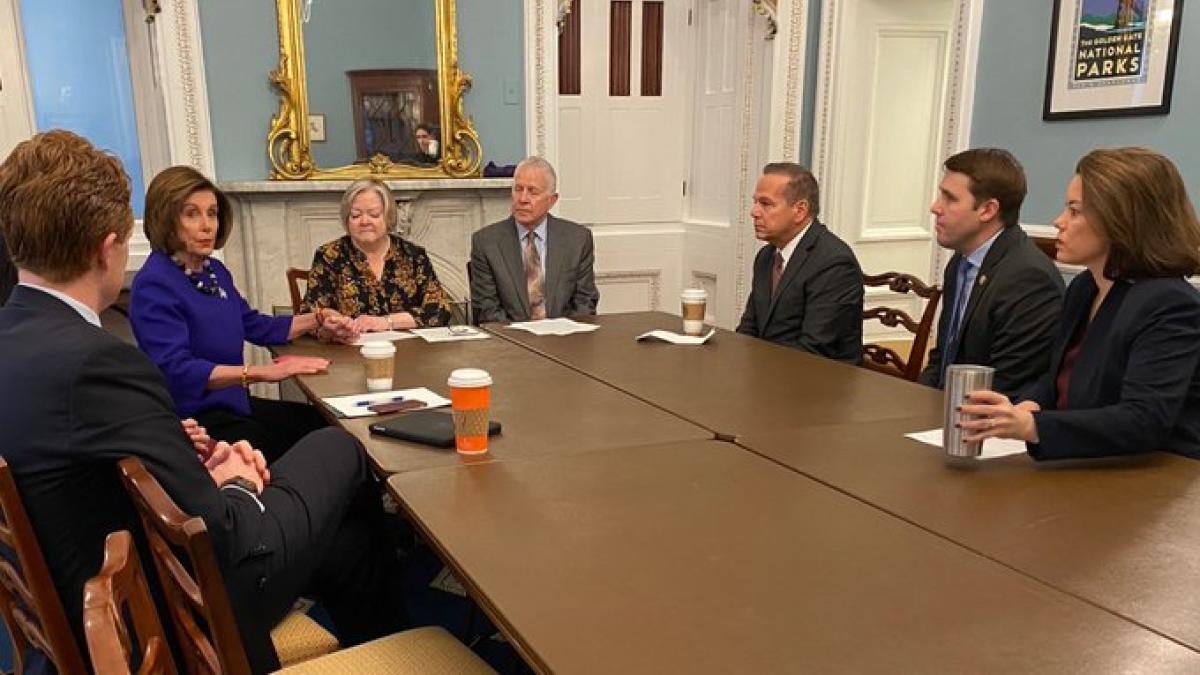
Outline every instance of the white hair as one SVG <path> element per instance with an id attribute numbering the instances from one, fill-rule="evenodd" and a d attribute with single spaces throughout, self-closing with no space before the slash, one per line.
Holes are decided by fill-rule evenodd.
<path id="1" fill-rule="evenodd" d="M 520 171 L 524 168 L 534 168 L 542 171 L 549 180 L 549 192 L 554 195 L 557 191 L 557 175 L 553 166 L 546 160 L 539 156 L 530 156 L 520 161 L 515 169 L 514 174 Z"/>

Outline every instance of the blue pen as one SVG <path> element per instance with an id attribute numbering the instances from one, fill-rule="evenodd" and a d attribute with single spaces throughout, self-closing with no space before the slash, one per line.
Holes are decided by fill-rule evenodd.
<path id="1" fill-rule="evenodd" d="M 398 402 L 405 400 L 403 396 L 396 396 L 391 398 L 382 400 L 369 400 L 359 401 L 354 404 L 358 407 L 364 407 L 381 404 L 381 403 Z"/>

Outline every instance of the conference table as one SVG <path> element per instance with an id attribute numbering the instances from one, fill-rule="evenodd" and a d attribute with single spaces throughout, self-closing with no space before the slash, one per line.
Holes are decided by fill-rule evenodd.
<path id="1" fill-rule="evenodd" d="M 816 424 L 856 423 L 909 417 L 941 408 L 941 393 L 929 388 L 722 329 L 704 345 L 684 347 L 658 342 L 635 340 L 636 336 L 657 328 L 679 332 L 681 318 L 660 312 L 591 316 L 575 320 L 600 325 L 596 331 L 565 336 L 540 336 L 498 325 L 485 326 L 489 331 L 708 429 L 724 438 L 734 438 L 756 430 L 788 431 Z"/>
<path id="2" fill-rule="evenodd" d="M 558 456 L 538 461 L 494 463 L 398 474 L 388 479 L 391 491 L 481 605 L 537 672 L 565 673 L 1010 672 L 1194 672 L 1200 665 L 1199 653 L 893 517 L 725 441 L 688 441 Z"/>
<path id="3" fill-rule="evenodd" d="M 485 325 L 493 339 L 441 344 L 397 341 L 396 387 L 426 386 L 445 395 L 449 370 L 466 366 L 486 367 L 495 378 L 493 412 L 505 425 L 482 460 L 369 435 L 367 419 L 337 420 L 363 442 L 396 499 L 530 665 L 540 672 L 782 672 L 803 670 L 1198 670 L 1200 663 L 1200 605 L 1189 598 L 1200 577 L 1200 520 L 1195 462 L 1159 453 L 1117 461 L 1038 465 L 1022 454 L 979 462 L 966 469 L 947 466 L 940 450 L 904 438 L 903 433 L 941 427 L 941 392 L 720 329 L 707 345 L 688 347 L 633 340 L 654 328 L 678 329 L 679 318 L 658 312 L 588 317 L 601 328 L 591 333 L 539 337 L 503 326 Z M 357 349 L 301 340 L 281 351 L 332 358 L 329 374 L 297 378 L 310 398 L 363 392 L 364 380 Z"/>
<path id="4" fill-rule="evenodd" d="M 473 461 L 486 462 L 680 440 L 713 438 L 712 433 L 677 416 L 630 397 L 612 387 L 503 340 L 493 338 L 432 344 L 416 338 L 398 341 L 393 384 L 396 389 L 425 387 L 448 398 L 447 376 L 458 367 L 483 367 L 493 375 L 492 418 L 502 422 L 502 433 L 490 439 L 489 452 Z M 366 393 L 364 364 L 357 347 L 321 343 L 308 337 L 275 349 L 279 355 L 321 356 L 331 361 L 327 373 L 295 378 L 309 400 Z M 362 441 L 377 472 L 384 475 L 439 466 L 456 466 L 465 461 L 452 449 L 440 449 L 371 434 L 368 429 L 378 416 L 333 420 Z"/>

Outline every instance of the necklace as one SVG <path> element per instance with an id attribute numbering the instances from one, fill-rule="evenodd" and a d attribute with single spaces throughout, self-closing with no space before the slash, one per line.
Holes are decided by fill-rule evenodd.
<path id="1" fill-rule="evenodd" d="M 220 287 L 216 274 L 208 260 L 203 261 L 201 270 L 195 272 L 188 270 L 184 263 L 176 258 L 172 258 L 176 265 L 183 271 L 191 286 L 201 293 L 223 299 L 228 298 L 225 290 Z"/>

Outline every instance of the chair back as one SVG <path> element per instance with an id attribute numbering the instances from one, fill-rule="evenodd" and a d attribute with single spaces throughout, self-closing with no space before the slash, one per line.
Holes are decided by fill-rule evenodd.
<path id="1" fill-rule="evenodd" d="M 152 557 L 184 658 L 187 672 L 195 674 L 249 675 L 250 669 L 224 583 L 204 521 L 199 517 L 187 515 L 179 508 L 137 458 L 130 457 L 119 461 L 119 471 L 143 524 Z M 183 552 L 184 560 L 176 552 Z"/>
<path id="2" fill-rule="evenodd" d="M 287 268 L 286 275 L 293 313 L 294 315 L 299 314 L 304 295 L 301 293 L 300 286 L 301 281 L 305 282 L 306 288 L 310 273 L 310 270 L 297 268 Z"/>
<path id="3" fill-rule="evenodd" d="M 862 365 L 866 368 L 916 382 L 920 374 L 942 291 L 939 286 L 926 284 L 914 276 L 905 273 L 889 272 L 883 274 L 862 276 L 864 285 L 874 287 L 886 286 L 894 293 L 912 293 L 926 300 L 925 309 L 919 321 L 914 320 L 910 315 L 902 310 L 888 307 L 874 307 L 863 312 L 863 321 L 877 320 L 886 326 L 893 327 L 902 326 L 913 334 L 912 345 L 907 361 L 894 350 L 882 345 L 870 343 L 864 344 Z"/>
<path id="4" fill-rule="evenodd" d="M 1056 237 L 1031 236 L 1030 238 L 1035 245 L 1040 250 L 1053 261 L 1057 261 L 1056 254 Z"/>
<path id="5" fill-rule="evenodd" d="M 155 608 L 130 532 L 122 530 L 108 535 L 105 545 L 103 563 L 98 575 L 87 582 L 84 591 L 83 622 L 92 665 L 96 673 L 119 675 L 131 675 L 136 664 L 138 675 L 175 675 L 176 671 L 159 617 Z M 141 658 L 135 662 L 133 658 L 135 648 Z M 133 636 L 126 622 L 126 618 L 132 622 Z"/>
<path id="6" fill-rule="evenodd" d="M 43 652 L 61 675 L 83 674 L 87 672 L 83 656 L 72 632 L 56 588 L 18 491 L 10 467 L 4 459 L 0 457 L 0 543 L 15 555 L 15 562 L 0 555 L 0 609 L 14 648 L 14 672 L 23 672 L 25 652 L 31 647 Z"/>

